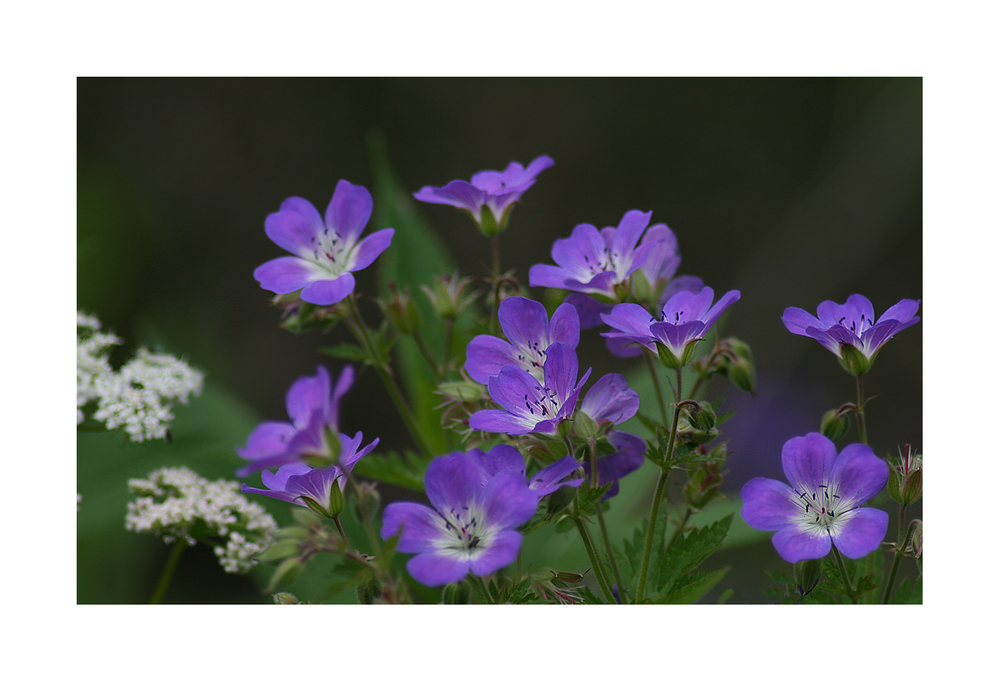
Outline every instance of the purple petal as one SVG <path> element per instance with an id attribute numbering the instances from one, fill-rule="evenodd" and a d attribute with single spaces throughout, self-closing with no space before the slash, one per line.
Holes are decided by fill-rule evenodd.
<path id="1" fill-rule="evenodd" d="M 387 539 L 400 532 L 400 539 L 397 550 L 408 553 L 417 553 L 433 550 L 437 541 L 446 536 L 445 521 L 436 511 L 424 505 L 412 502 L 394 502 L 387 505 L 383 513 L 383 523 L 381 531 L 381 539 Z"/>
<path id="2" fill-rule="evenodd" d="M 484 469 L 475 457 L 463 452 L 455 452 L 448 455 L 435 458 L 430 464 L 425 475 L 425 490 L 428 498 L 435 508 L 446 513 L 452 509 L 460 509 L 467 506 L 481 495 L 483 484 L 488 477 Z"/>
<path id="3" fill-rule="evenodd" d="M 387 228 L 378 231 L 361 240 L 354 248 L 354 261 L 349 270 L 356 272 L 368 267 L 374 262 L 376 258 L 390 246 L 394 235 L 394 228 Z"/>
<path id="4" fill-rule="evenodd" d="M 342 450 L 339 458 L 340 464 L 349 474 L 357 462 L 374 449 L 378 444 L 380 439 L 376 438 L 364 448 L 356 449 L 362 438 L 362 433 L 358 431 L 353 440 L 346 441 L 346 435 L 341 433 L 340 437 L 342 444 Z M 350 442 L 350 447 L 346 444 Z"/>
<path id="5" fill-rule="evenodd" d="M 551 325 L 556 325 L 556 317 L 563 305 L 572 305 L 575 309 L 578 318 L 577 337 L 580 328 L 587 329 L 602 325 L 601 314 L 610 314 L 613 308 L 613 304 L 601 302 L 592 297 L 582 293 L 571 293 L 553 316 Z M 555 333 L 553 331 L 553 341 L 570 342 L 555 337 Z M 579 342 L 570 344 L 577 346 Z"/>
<path id="6" fill-rule="evenodd" d="M 579 365 L 575 351 L 570 345 L 563 343 L 555 343 L 546 348 L 546 359 L 544 370 L 546 388 L 557 392 L 560 398 L 565 398 L 574 389 L 579 370 Z"/>
<path id="7" fill-rule="evenodd" d="M 852 444 L 845 447 L 832 467 L 831 480 L 838 483 L 838 493 L 842 499 L 842 503 L 863 504 L 877 495 L 885 486 L 889 477 L 889 469 L 887 463 L 875 455 L 872 449 L 864 444 Z"/>
<path id="8" fill-rule="evenodd" d="M 333 196 L 326 212 L 325 221 L 327 225 L 335 230 L 342 238 L 352 243 L 357 241 L 360 234 L 366 226 L 371 216 L 373 205 L 372 197 L 368 190 L 362 186 L 352 184 L 345 180 L 340 180 L 337 185 Z"/>
<path id="9" fill-rule="evenodd" d="M 488 384 L 488 390 L 492 400 L 505 409 L 520 414 L 530 411 L 526 404 L 543 395 L 544 390 L 539 382 L 527 372 L 519 367 L 509 365 L 501 369 L 498 375 L 489 379 Z"/>
<path id="10" fill-rule="evenodd" d="M 567 281 L 572 279 L 569 272 L 564 268 L 546 264 L 535 264 L 530 267 L 529 272 L 529 285 L 532 287 L 545 287 L 562 289 L 567 287 Z"/>
<path id="11" fill-rule="evenodd" d="M 440 188 L 425 186 L 418 192 L 414 194 L 414 198 L 424 202 L 446 204 L 469 211 L 477 221 L 480 220 L 480 210 L 485 200 L 485 193 L 464 180 L 455 180 Z"/>
<path id="12" fill-rule="evenodd" d="M 567 239 L 557 239 L 554 243 L 551 252 L 554 262 L 573 273 L 578 278 L 583 273 L 590 273 L 579 281 L 587 282 L 595 272 L 590 268 L 595 268 L 604 257 L 605 243 L 597 229 L 592 224 L 578 224 Z"/>
<path id="13" fill-rule="evenodd" d="M 288 488 L 289 480 L 294 476 L 301 476 L 312 471 L 311 467 L 301 462 L 294 462 L 281 466 L 275 473 L 265 470 L 261 472 L 261 479 L 263 484 L 270 490 L 283 490 L 291 492 Z"/>
<path id="14" fill-rule="evenodd" d="M 334 388 L 326 417 L 326 421 L 336 427 L 339 423 L 339 405 L 342 398 L 353 385 L 355 373 L 352 365 L 345 365 L 341 371 Z"/>
<path id="15" fill-rule="evenodd" d="M 484 525 L 506 529 L 512 529 L 526 522 L 532 518 L 537 508 L 538 500 L 537 494 L 529 489 L 524 474 L 518 471 L 507 470 L 499 473 L 488 481 L 483 492 Z"/>
<path id="16" fill-rule="evenodd" d="M 498 533 L 492 538 L 488 548 L 471 560 L 471 570 L 476 576 L 483 577 L 509 565 L 515 561 L 522 542 L 522 535 L 518 532 L 511 530 L 505 530 Z"/>
<path id="17" fill-rule="evenodd" d="M 298 256 L 308 256 L 314 250 L 316 233 L 306 217 L 295 211 L 283 210 L 267 216 L 265 220 L 265 232 L 269 238 L 282 248 Z M 312 205 L 305 202 L 311 209 Z"/>
<path id="18" fill-rule="evenodd" d="M 772 538 L 772 543 L 782 558 L 791 563 L 812 559 L 819 559 L 829 554 L 831 547 L 831 536 L 823 529 L 804 529 L 790 525 L 777 532 Z"/>
<path id="19" fill-rule="evenodd" d="M 641 306 L 633 303 L 622 303 L 615 306 L 610 314 L 601 314 L 601 319 L 614 329 L 637 338 L 653 339 L 649 328 L 654 319 L 647 310 Z"/>
<path id="20" fill-rule="evenodd" d="M 286 409 L 294 425 L 299 429 L 304 428 L 314 411 L 325 411 L 328 407 L 330 396 L 330 377 L 328 371 L 322 366 L 318 366 L 316 376 L 301 377 L 294 382 L 286 394 Z"/>
<path id="21" fill-rule="evenodd" d="M 740 492 L 743 502 L 742 516 L 750 526 L 759 530 L 773 531 L 782 529 L 792 523 L 801 516 L 801 510 L 793 500 L 795 493 L 786 483 L 766 478 L 754 478 L 746 483 Z"/>
<path id="22" fill-rule="evenodd" d="M 581 485 L 584 479 L 580 478 L 564 481 L 566 477 L 582 467 L 573 457 L 568 455 L 538 472 L 531 479 L 529 486 L 540 498 L 555 491 L 563 485 L 577 486 Z"/>
<path id="23" fill-rule="evenodd" d="M 581 405 L 581 410 L 591 417 L 594 421 L 599 423 L 608 421 L 619 424 L 629 419 L 637 413 L 639 405 L 639 396 L 634 390 L 630 389 L 624 376 L 616 373 L 610 373 L 600 378 L 588 392 Z"/>
<path id="24" fill-rule="evenodd" d="M 661 310 L 669 299 L 678 292 L 683 291 L 688 291 L 695 293 L 704 288 L 704 283 L 700 278 L 692 276 L 679 276 L 668 282 L 660 296 L 659 303 L 659 309 Z"/>
<path id="25" fill-rule="evenodd" d="M 407 564 L 407 569 L 415 580 L 429 587 L 435 587 L 460 581 L 468 574 L 472 562 L 463 554 L 457 557 L 448 556 L 435 553 L 425 553 L 412 557 Z"/>
<path id="26" fill-rule="evenodd" d="M 614 235 L 612 243 L 612 254 L 618 259 L 627 259 L 631 258 L 636 245 L 650 221 L 652 212 L 644 212 L 637 210 L 630 210 L 622 218 Z M 647 254 L 651 245 L 647 245 Z"/>
<path id="27" fill-rule="evenodd" d="M 703 320 L 711 305 L 714 298 L 713 288 L 705 286 L 698 292 L 680 291 L 668 300 L 662 311 L 664 322 L 675 323 L 680 323 L 698 320 Z"/>
<path id="28" fill-rule="evenodd" d="M 349 271 L 334 279 L 326 279 L 314 281 L 306 285 L 300 294 L 301 300 L 318 305 L 332 305 L 341 301 L 355 289 L 355 279 Z"/>
<path id="29" fill-rule="evenodd" d="M 537 346 L 540 341 L 545 342 L 549 335 L 549 319 L 544 305 L 536 301 L 522 297 L 514 296 L 503 300 L 499 306 L 498 317 L 503 332 L 512 345 L 518 348 L 531 348 Z"/>
<path id="30" fill-rule="evenodd" d="M 241 487 L 241 493 L 250 493 L 259 494 L 291 503 L 296 503 L 297 494 L 288 492 L 283 490 L 269 490 L 252 487 L 244 484 Z"/>
<path id="31" fill-rule="evenodd" d="M 518 365 L 517 353 L 513 346 L 506 341 L 490 335 L 479 335 L 472 340 L 467 347 L 465 367 L 471 378 L 482 384 L 487 384 L 490 378 L 498 375 L 503 367 L 510 365 Z"/>
<path id="32" fill-rule="evenodd" d="M 675 355 L 681 356 L 687 343 L 694 340 L 703 338 L 706 331 L 706 325 L 699 321 L 695 321 L 679 324 L 673 324 L 666 322 L 655 322 L 650 325 L 649 331 L 657 340 L 671 348 Z"/>
<path id="33" fill-rule="evenodd" d="M 278 294 L 288 294 L 303 288 L 309 283 L 312 272 L 307 261 L 297 257 L 285 256 L 266 262 L 254 270 L 254 278 L 260 283 L 261 287 Z"/>
<path id="34" fill-rule="evenodd" d="M 310 229 L 310 236 L 322 233 L 325 228 L 323 220 L 318 211 L 312 203 L 305 199 L 298 197 L 290 197 L 281 204 L 279 212 L 286 213 L 294 213 L 300 215 L 306 222 Z"/>
<path id="35" fill-rule="evenodd" d="M 825 326 L 814 316 L 801 308 L 795 307 L 789 307 L 785 309 L 781 319 L 790 333 L 806 336 L 813 336 L 807 330 L 810 328 L 821 328 Z"/>
<path id="36" fill-rule="evenodd" d="M 701 317 L 706 329 L 710 328 L 719 318 L 723 314 L 727 308 L 740 299 L 741 295 L 738 290 L 731 290 L 722 296 L 705 315 Z"/>
<path id="37" fill-rule="evenodd" d="M 236 450 L 240 457 L 249 460 L 258 460 L 283 452 L 287 446 L 289 439 L 295 434 L 295 429 L 291 424 L 282 422 L 264 422 L 257 426 L 250 435 L 244 448 L 237 447 Z"/>
<path id="38" fill-rule="evenodd" d="M 532 432 L 539 422 L 504 410 L 480 410 L 470 416 L 469 426 L 472 430 L 493 433 L 505 433 L 511 435 L 522 435 Z"/>
<path id="39" fill-rule="evenodd" d="M 641 267 L 649 282 L 655 285 L 659 281 L 673 277 L 681 261 L 677 239 L 673 232 L 664 224 L 660 223 L 647 228 L 642 240 L 642 244 L 651 244 L 652 247 L 645 261 Z"/>
<path id="40" fill-rule="evenodd" d="M 505 471 L 512 471 L 525 477 L 525 465 L 524 458 L 516 448 L 505 444 L 498 444 L 485 453 L 478 449 L 469 450 L 469 454 L 475 454 L 486 471 L 491 477 Z"/>
<path id="41" fill-rule="evenodd" d="M 807 490 L 815 491 L 830 480 L 834 464 L 837 458 L 836 448 L 832 441 L 819 433 L 814 432 L 800 437 L 793 437 L 785 443 L 782 449 L 782 464 L 785 475 L 792 487 L 800 492 Z"/>
<path id="42" fill-rule="evenodd" d="M 902 323 L 907 323 L 913 318 L 919 308 L 920 300 L 916 300 L 904 299 L 891 307 L 880 316 L 878 323 L 885 321 L 892 320 Z"/>
<path id="43" fill-rule="evenodd" d="M 858 559 L 863 557 L 879 548 L 886 535 L 889 518 L 887 513 L 878 509 L 867 507 L 863 507 L 843 514 L 831 530 L 833 534 L 833 542 L 844 555 L 852 559 Z"/>

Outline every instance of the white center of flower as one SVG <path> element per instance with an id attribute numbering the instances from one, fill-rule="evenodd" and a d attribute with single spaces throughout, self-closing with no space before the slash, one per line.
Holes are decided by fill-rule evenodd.
<path id="1" fill-rule="evenodd" d="M 518 347 L 518 351 L 517 358 L 522 368 L 527 371 L 540 381 L 543 379 L 543 371 L 546 355 L 546 351 L 538 341 L 533 341 L 524 346 Z"/>
<path id="2" fill-rule="evenodd" d="M 862 333 L 874 325 L 874 320 L 866 317 L 862 314 L 859 318 L 848 320 L 847 316 L 842 317 L 838 320 L 838 324 L 851 332 L 855 336 L 860 338 Z"/>
<path id="3" fill-rule="evenodd" d="M 331 274 L 337 277 L 348 271 L 352 261 L 352 251 L 354 244 L 344 239 L 334 230 L 325 226 L 321 235 L 314 235 L 311 239 L 311 256 L 306 256 L 326 274 Z"/>
<path id="4" fill-rule="evenodd" d="M 802 522 L 806 525 L 820 529 L 827 530 L 833 525 L 840 516 L 854 508 L 850 500 L 845 500 L 838 494 L 839 488 L 833 485 L 819 485 L 816 490 L 795 491 L 796 496 L 795 501 L 802 514 Z"/>
<path id="5" fill-rule="evenodd" d="M 459 508 L 452 508 L 442 515 L 446 532 L 442 536 L 438 544 L 440 549 L 449 554 L 457 555 L 463 558 L 472 558 L 486 549 L 489 544 L 489 540 L 494 534 L 494 530 L 481 524 L 482 510 L 473 507 L 463 506 Z"/>
<path id="6" fill-rule="evenodd" d="M 625 265 L 622 261 L 620 254 L 616 253 L 605 247 L 600 253 L 596 262 L 591 261 L 589 257 L 584 254 L 585 271 L 590 273 L 591 278 L 603 272 L 616 272 L 618 281 L 623 279 L 624 272 L 626 269 Z"/>

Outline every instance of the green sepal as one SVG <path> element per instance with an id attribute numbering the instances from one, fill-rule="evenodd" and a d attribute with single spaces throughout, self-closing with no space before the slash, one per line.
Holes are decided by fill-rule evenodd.
<path id="1" fill-rule="evenodd" d="M 804 596 L 810 593 L 817 585 L 823 576 L 822 565 L 823 563 L 821 559 L 812 559 L 794 563 L 793 572 L 795 580 L 795 588 L 800 595 Z"/>
<path id="2" fill-rule="evenodd" d="M 863 374 L 869 371 L 875 359 L 875 354 L 869 359 L 859 350 L 851 344 L 840 343 L 840 361 L 842 366 L 850 373 L 855 376 Z"/>
<path id="3" fill-rule="evenodd" d="M 480 231 L 486 236 L 491 237 L 499 234 L 503 232 L 506 226 L 506 220 L 502 220 L 499 225 L 492 211 L 488 206 L 485 205 L 480 208 L 480 219 L 478 223 Z"/>

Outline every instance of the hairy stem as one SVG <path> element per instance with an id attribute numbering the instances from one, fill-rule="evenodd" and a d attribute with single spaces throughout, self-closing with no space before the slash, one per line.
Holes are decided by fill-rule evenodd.
<path id="1" fill-rule="evenodd" d="M 599 560 L 595 547 L 583 520 L 578 517 L 574 517 L 574 521 L 583 542 L 589 558 L 594 569 L 595 575 L 602 590 L 609 604 L 616 602 L 607 580 L 603 567 Z"/>
<path id="2" fill-rule="evenodd" d="M 853 586 L 848 574 L 845 562 L 841 554 L 837 548 L 833 547 L 832 549 L 844 583 L 848 596 L 853 604 L 858 604 L 857 597 L 854 591 Z"/>

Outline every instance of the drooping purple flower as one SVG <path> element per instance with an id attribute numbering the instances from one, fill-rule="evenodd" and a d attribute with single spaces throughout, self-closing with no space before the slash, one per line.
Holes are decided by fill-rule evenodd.
<path id="1" fill-rule="evenodd" d="M 848 558 L 858 559 L 877 549 L 886 535 L 889 514 L 881 510 L 862 506 L 883 489 L 889 477 L 888 465 L 865 444 L 849 444 L 838 456 L 834 443 L 818 432 L 787 440 L 782 450 L 782 463 L 785 475 L 791 485 L 769 478 L 754 478 L 743 487 L 741 494 L 744 504 L 742 515 L 750 526 L 760 530 L 779 531 L 771 538 L 776 550 L 786 561 L 795 562 L 826 557 L 833 545 Z"/>
<path id="2" fill-rule="evenodd" d="M 529 489 L 523 471 L 504 470 L 491 476 L 480 460 L 479 454 L 455 452 L 431 461 L 425 476 L 425 490 L 433 508 L 413 502 L 393 502 L 384 509 L 381 537 L 386 539 L 399 534 L 398 551 L 417 555 L 407 562 L 407 569 L 418 582 L 432 587 L 460 581 L 471 571 L 476 576 L 483 577 L 515 561 L 523 537 L 516 528 L 531 519 L 537 508 L 540 495 Z"/>
<path id="3" fill-rule="evenodd" d="M 572 473 L 581 468 L 581 464 L 568 455 L 537 472 L 528 483 L 529 489 L 536 493 L 540 499 L 564 486 L 579 487 L 583 482 L 583 478 L 567 479 Z M 491 477 L 505 471 L 517 472 L 526 477 L 526 468 L 523 456 L 516 448 L 505 444 L 498 444 L 485 453 L 479 449 L 470 450 L 470 454 L 475 454 L 486 471 Z"/>
<path id="4" fill-rule="evenodd" d="M 740 298 L 740 292 L 736 290 L 729 291 L 713 305 L 714 291 L 709 287 L 704 287 L 697 293 L 681 291 L 673 295 L 663 308 L 660 319 L 653 318 L 642 306 L 630 303 L 616 305 L 611 314 L 602 314 L 602 320 L 611 327 L 613 331 L 601 333 L 605 337 L 618 340 L 623 344 L 637 344 L 655 353 L 659 352 L 661 359 L 671 367 L 681 367 L 692 359 L 695 346 L 729 306 Z"/>
<path id="5" fill-rule="evenodd" d="M 814 338 L 838 357 L 845 368 L 853 374 L 863 374 L 869 370 L 880 348 L 896 333 L 919 322 L 920 318 L 916 316 L 921 300 L 904 299 L 888 309 L 875 321 L 873 305 L 864 295 L 854 294 L 849 297 L 844 305 L 826 300 L 818 306 L 818 318 L 800 308 L 788 306 L 782 316 L 782 320 L 789 331 L 795 334 Z"/>
<path id="6" fill-rule="evenodd" d="M 339 432 L 338 421 L 339 401 L 353 384 L 354 372 L 350 365 L 344 367 L 335 385 L 331 388 L 330 375 L 324 367 L 318 366 L 316 377 L 301 377 L 293 383 L 286 396 L 286 406 L 291 422 L 264 421 L 251 433 L 245 447 L 236 449 L 241 458 L 249 460 L 248 465 L 237 472 L 237 476 L 244 477 L 255 471 L 308 460 L 331 461 L 338 459 L 342 466 L 351 466 L 378 444 L 378 438 L 364 448 L 360 448 L 362 437 L 360 431 L 352 438 Z M 330 449 L 337 446 L 328 440 L 335 432 L 339 438 L 339 455 Z"/>
<path id="7" fill-rule="evenodd" d="M 334 517 L 342 508 L 342 498 L 334 493 L 333 485 L 338 485 L 341 494 L 344 490 L 347 476 L 353 468 L 353 464 L 343 466 L 337 465 L 314 469 L 301 462 L 294 462 L 281 466 L 275 473 L 265 470 L 261 472 L 261 478 L 266 490 L 242 484 L 242 493 L 256 493 L 321 511 L 324 516 Z"/>
<path id="8" fill-rule="evenodd" d="M 548 347 L 554 343 L 564 343 L 575 349 L 579 342 L 580 332 L 579 318 L 573 306 L 565 303 L 559 306 L 554 313 L 550 322 L 544 306 L 539 302 L 522 297 L 508 297 L 500 303 L 498 314 L 500 326 L 508 340 L 488 335 L 477 335 L 468 345 L 465 367 L 471 377 L 479 383 L 488 384 L 490 378 L 498 375 L 503 367 L 510 365 L 523 369 L 539 380 L 543 379 L 543 368 Z"/>
<path id="9" fill-rule="evenodd" d="M 512 161 L 504 171 L 483 171 L 474 175 L 470 182 L 455 179 L 442 187 L 425 186 L 413 195 L 417 200 L 432 203 L 447 204 L 468 212 L 486 235 L 498 234 L 504 230 L 512 208 L 526 190 L 531 186 L 542 171 L 554 165 L 554 161 L 549 156 L 540 156 L 531 162 L 527 168 Z M 489 212 L 484 212 L 484 206 Z"/>
<path id="10" fill-rule="evenodd" d="M 586 414 L 599 425 L 607 423 L 620 424 L 634 416 L 638 412 L 639 402 L 639 397 L 636 391 L 628 387 L 625 377 L 617 373 L 610 373 L 601 377 L 586 394 L 581 404 L 581 411 Z"/>
<path id="11" fill-rule="evenodd" d="M 544 382 L 539 382 L 530 372 L 512 365 L 504 366 L 496 377 L 489 377 L 488 388 L 491 399 L 503 409 L 480 410 L 470 416 L 469 425 L 473 430 L 514 435 L 521 435 L 533 432 L 552 433 L 559 422 L 572 416 L 581 388 L 589 377 L 591 370 L 587 370 L 582 379 L 577 383 L 578 363 L 575 350 L 566 343 L 554 343 L 547 350 L 544 368 Z"/>
<path id="12" fill-rule="evenodd" d="M 556 240 L 551 251 L 553 259 L 557 265 L 539 264 L 533 265 L 529 271 L 529 286 L 542 286 L 604 296 L 614 300 L 622 300 L 622 287 L 636 270 L 645 263 L 650 253 L 659 242 L 651 241 L 637 245 L 653 213 L 631 210 L 624 215 L 617 228 L 606 227 L 599 231 L 591 224 L 580 224 L 575 227 L 569 238 Z"/>
<path id="13" fill-rule="evenodd" d="M 300 299 L 318 305 L 332 305 L 342 300 L 354 290 L 355 280 L 351 273 L 367 268 L 390 244 L 395 231 L 391 227 L 359 239 L 372 213 L 372 197 L 366 188 L 341 180 L 337 185 L 324 219 L 309 201 L 294 196 L 283 202 L 278 212 L 269 215 L 265 222 L 265 231 L 270 239 L 294 255 L 274 259 L 258 267 L 253 274 L 263 288 L 279 294 L 286 294 L 301 290 Z"/>
<path id="14" fill-rule="evenodd" d="M 639 469 L 643 463 L 646 444 L 644 440 L 638 436 L 624 431 L 611 431 L 608 435 L 608 439 L 616 449 L 613 453 L 597 457 L 598 486 L 613 483 L 603 497 L 602 501 L 609 499 L 617 495 L 619 491 L 619 480 L 625 476 Z M 590 461 L 584 461 L 583 465 L 585 476 L 590 478 L 591 472 Z"/>

